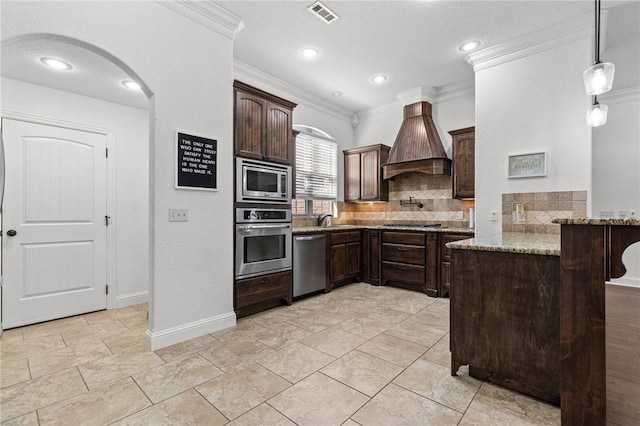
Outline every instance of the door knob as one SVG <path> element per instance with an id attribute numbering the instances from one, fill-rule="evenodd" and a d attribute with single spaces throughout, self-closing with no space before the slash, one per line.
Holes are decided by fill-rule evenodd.
<path id="1" fill-rule="evenodd" d="M 13 237 L 13 236 L 17 235 L 17 232 L 14 230 L 11 230 L 7 231 L 7 236 Z"/>

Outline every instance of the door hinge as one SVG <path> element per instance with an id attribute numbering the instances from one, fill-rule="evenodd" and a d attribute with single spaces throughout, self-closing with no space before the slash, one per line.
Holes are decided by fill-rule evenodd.
<path id="1" fill-rule="evenodd" d="M 106 294 L 107 296 L 109 293 L 109 286 L 107 285 L 105 286 Z"/>
<path id="2" fill-rule="evenodd" d="M 109 226 L 111 217 L 107 215 L 105 215 L 105 226 Z"/>
<path id="3" fill-rule="evenodd" d="M 108 157 L 108 148 L 105 148 L 105 155 L 107 159 Z"/>

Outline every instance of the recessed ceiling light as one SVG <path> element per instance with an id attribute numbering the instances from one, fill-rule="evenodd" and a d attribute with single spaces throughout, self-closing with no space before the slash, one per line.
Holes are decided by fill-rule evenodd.
<path id="1" fill-rule="evenodd" d="M 388 76 L 382 74 L 378 74 L 371 77 L 370 81 L 375 84 L 381 84 L 385 83 L 388 79 Z"/>
<path id="2" fill-rule="evenodd" d="M 52 68 L 59 70 L 71 70 L 72 66 L 68 63 L 58 59 L 47 57 L 43 57 L 39 59 L 42 63 Z"/>
<path id="3" fill-rule="evenodd" d="M 313 48 L 307 47 L 308 48 L 304 48 L 299 52 L 301 56 L 307 59 L 312 59 L 318 56 L 319 53 L 318 50 Z"/>
<path id="4" fill-rule="evenodd" d="M 475 49 L 479 47 L 481 43 L 480 41 L 474 40 L 473 41 L 469 41 L 465 42 L 458 47 L 459 51 L 467 52 Z"/>
<path id="5" fill-rule="evenodd" d="M 131 90 L 141 90 L 141 86 L 136 82 L 131 80 L 125 80 L 120 83 L 123 85 L 123 86 Z"/>
<path id="6" fill-rule="evenodd" d="M 341 97 L 343 94 L 343 92 L 339 91 L 334 91 L 330 94 L 332 94 L 332 96 L 337 97 Z"/>

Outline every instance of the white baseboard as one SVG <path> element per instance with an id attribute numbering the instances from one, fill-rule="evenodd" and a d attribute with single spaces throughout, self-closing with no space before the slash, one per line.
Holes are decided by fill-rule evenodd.
<path id="1" fill-rule="evenodd" d="M 179 343 L 236 325 L 236 316 L 234 311 L 228 313 L 182 325 L 164 330 L 154 332 L 147 330 L 145 334 L 150 343 L 150 349 L 153 351 Z"/>
<path id="2" fill-rule="evenodd" d="M 630 287 L 636 287 L 640 288 L 640 278 L 626 278 L 622 277 L 624 278 L 617 278 L 606 282 L 607 285 L 618 285 Z"/>
<path id="3" fill-rule="evenodd" d="M 132 293 L 124 295 L 118 296 L 113 300 L 113 305 L 107 309 L 115 309 L 145 303 L 147 303 L 149 298 L 149 294 L 147 290 L 142 292 Z"/>

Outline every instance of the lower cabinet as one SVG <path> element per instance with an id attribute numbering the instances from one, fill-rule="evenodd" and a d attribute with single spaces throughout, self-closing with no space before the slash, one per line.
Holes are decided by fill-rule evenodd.
<path id="1" fill-rule="evenodd" d="M 441 234 L 440 243 L 440 277 L 438 294 L 440 298 L 450 295 L 451 271 L 451 266 L 450 262 L 451 256 L 451 249 L 447 248 L 446 244 L 450 242 L 471 238 L 472 236 L 465 234 Z"/>
<path id="2" fill-rule="evenodd" d="M 361 270 L 362 235 L 360 230 L 352 230 L 350 231 L 335 231 L 328 233 L 327 245 L 329 262 L 326 288 L 326 292 L 330 292 L 334 288 L 347 283 L 361 281 L 362 277 Z"/>
<path id="3" fill-rule="evenodd" d="M 427 264 L 427 234 L 423 232 L 397 231 L 390 231 L 382 230 L 381 235 L 381 283 L 384 285 L 394 285 L 405 288 L 422 291 L 428 294 L 427 287 L 427 277 L 428 273 Z"/>
<path id="4" fill-rule="evenodd" d="M 452 282 L 450 301 L 451 374 L 455 376 L 460 366 L 469 365 L 469 376 L 493 383 L 556 405 L 560 405 L 561 356 L 560 323 L 561 269 L 559 256 L 554 256 L 456 249 L 451 254 Z"/>
<path id="5" fill-rule="evenodd" d="M 282 301 L 291 306 L 292 300 L 292 271 L 278 273 L 240 280 L 236 281 L 234 287 L 234 308 L 238 318 L 278 306 Z"/>

